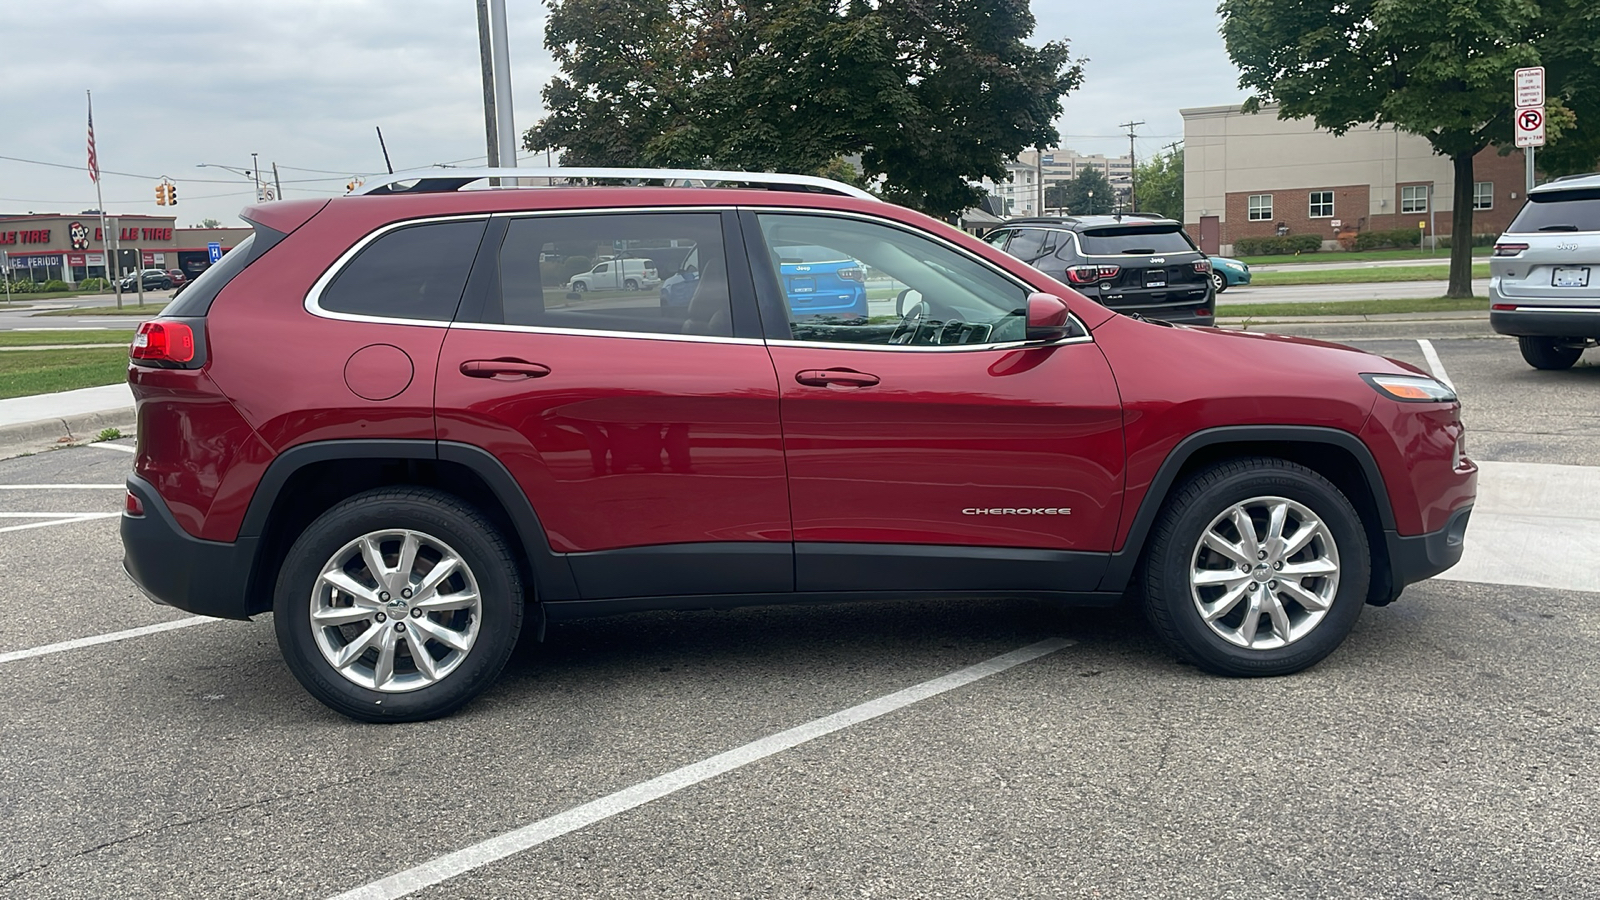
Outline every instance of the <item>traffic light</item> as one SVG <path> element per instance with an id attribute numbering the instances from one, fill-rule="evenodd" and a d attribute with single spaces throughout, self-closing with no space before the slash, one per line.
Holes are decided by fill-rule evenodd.
<path id="1" fill-rule="evenodd" d="M 176 184 L 170 183 L 166 185 L 167 193 L 168 205 L 177 205 L 178 201 L 177 190 Z"/>
<path id="2" fill-rule="evenodd" d="M 167 205 L 166 185 L 163 183 L 155 186 L 156 205 Z"/>
<path id="3" fill-rule="evenodd" d="M 364 179 L 357 177 L 353 177 L 351 181 L 346 184 L 347 193 L 352 193 L 356 190 L 364 185 Z"/>

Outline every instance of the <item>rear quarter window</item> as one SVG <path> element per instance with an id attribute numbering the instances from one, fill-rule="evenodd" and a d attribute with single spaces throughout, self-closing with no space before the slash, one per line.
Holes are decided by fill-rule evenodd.
<path id="1" fill-rule="evenodd" d="M 317 303 L 324 311 L 367 316 L 449 322 L 454 316 L 486 225 L 486 220 L 474 220 L 427 223 L 402 227 L 379 236 L 359 252 L 324 289 Z"/>
<path id="2" fill-rule="evenodd" d="M 1600 188 L 1530 194 L 1527 202 L 1509 227 L 1508 231 L 1516 233 L 1563 232 L 1585 232 L 1600 231 Z"/>
<path id="3" fill-rule="evenodd" d="M 1092 229 L 1081 232 L 1079 238 L 1083 254 L 1092 256 L 1137 255 L 1164 253 L 1197 252 L 1195 248 L 1181 229 L 1171 226 L 1136 226 L 1128 227 Z"/>

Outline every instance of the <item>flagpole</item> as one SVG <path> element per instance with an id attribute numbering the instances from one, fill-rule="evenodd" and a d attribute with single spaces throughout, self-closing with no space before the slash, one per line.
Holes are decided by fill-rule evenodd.
<path id="1" fill-rule="evenodd" d="M 89 148 L 90 153 L 89 172 L 91 179 L 95 184 L 102 242 L 104 277 L 110 280 L 116 296 L 117 309 L 122 309 L 121 292 L 113 269 L 110 233 L 107 223 L 101 188 L 97 152 L 94 147 L 94 140 L 92 118 L 92 91 L 86 90 L 88 106 Z"/>

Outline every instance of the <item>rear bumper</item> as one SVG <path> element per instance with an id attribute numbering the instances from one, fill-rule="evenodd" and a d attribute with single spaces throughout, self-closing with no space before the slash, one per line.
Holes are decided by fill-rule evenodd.
<path id="1" fill-rule="evenodd" d="M 1405 586 L 1434 576 L 1454 566 L 1461 558 L 1464 548 L 1464 536 L 1473 507 L 1469 505 L 1455 511 L 1442 529 L 1435 532 L 1414 536 L 1402 536 L 1392 531 L 1385 533 L 1395 595 Z"/>
<path id="2" fill-rule="evenodd" d="M 127 489 L 139 499 L 146 513 L 142 516 L 123 515 L 120 529 L 125 552 L 124 568 L 133 583 L 153 601 L 204 616 L 247 620 L 247 589 L 257 539 L 242 537 L 234 544 L 202 540 L 185 533 L 161 498 L 148 482 L 137 476 L 129 476 Z"/>
<path id="3" fill-rule="evenodd" d="M 1567 310 L 1557 307 L 1530 305 L 1521 305 L 1515 310 L 1490 310 L 1490 325 L 1496 333 L 1517 336 L 1539 336 L 1585 338 L 1600 338 L 1600 307 L 1577 308 Z M 1495 298 L 1496 303 L 1512 302 Z"/>

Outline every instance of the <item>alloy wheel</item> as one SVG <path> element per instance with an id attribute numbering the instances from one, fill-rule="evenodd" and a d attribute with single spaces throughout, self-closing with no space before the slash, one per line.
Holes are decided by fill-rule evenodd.
<path id="1" fill-rule="evenodd" d="M 345 679 L 365 689 L 395 693 L 422 689 L 447 677 L 463 663 L 476 642 L 482 618 L 482 603 L 476 579 L 463 557 L 446 543 L 424 532 L 402 529 L 369 532 L 345 544 L 324 564 L 310 595 L 310 629 L 323 658 Z"/>
<path id="2" fill-rule="evenodd" d="M 1260 496 L 1236 503 L 1219 513 L 1203 531 L 1191 557 L 1190 596 L 1208 629 L 1232 645 L 1252 650 L 1270 650 L 1291 644 L 1306 636 L 1322 622 L 1338 593 L 1340 570 L 1338 548 L 1327 525 L 1305 505 L 1281 496 Z"/>

